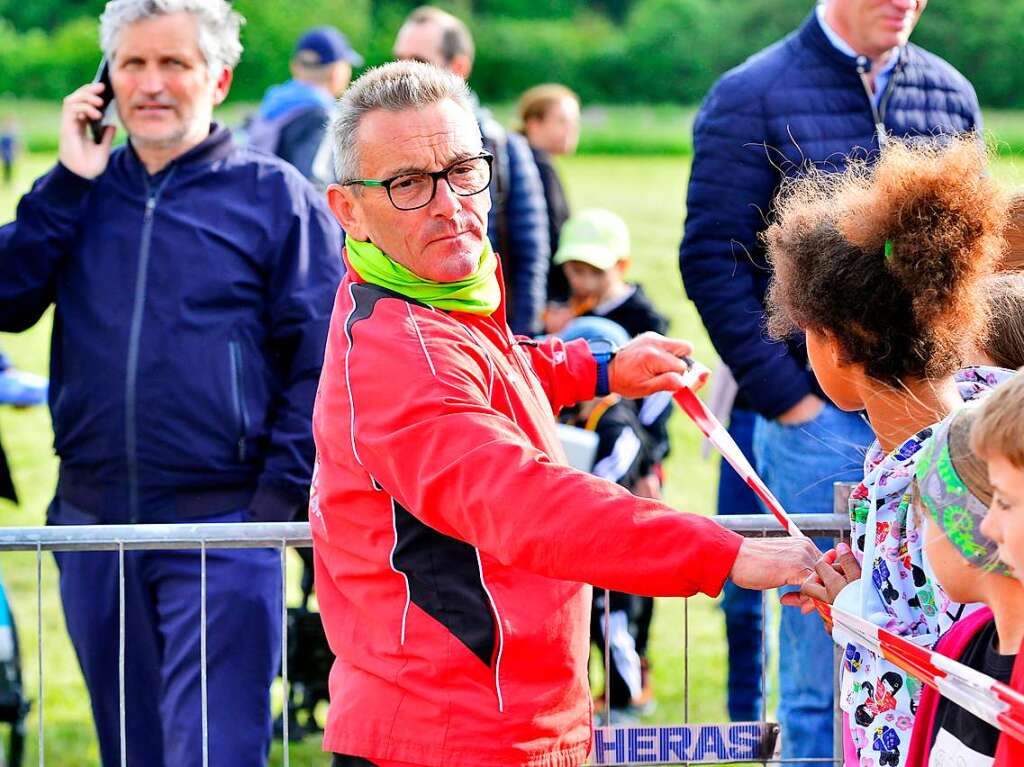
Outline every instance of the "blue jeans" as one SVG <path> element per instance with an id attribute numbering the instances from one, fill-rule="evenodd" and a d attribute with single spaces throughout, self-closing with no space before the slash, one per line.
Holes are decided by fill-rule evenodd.
<path id="1" fill-rule="evenodd" d="M 837 481 L 859 481 L 863 476 L 863 459 L 866 448 L 874 438 L 869 427 L 859 414 L 845 413 L 827 403 L 821 413 L 811 422 L 795 426 L 787 426 L 758 417 L 754 432 L 754 457 L 763 479 L 790 513 L 831 513 L 833 506 L 833 483 Z M 782 759 L 833 757 L 833 704 L 834 644 L 817 614 L 803 615 L 794 608 L 782 608 L 779 643 L 780 723 L 782 730 Z M 833 546 L 832 539 L 821 539 L 814 541 L 823 551 Z"/>
<path id="2" fill-rule="evenodd" d="M 202 764 L 200 652 L 200 553 L 193 550 L 140 550 L 125 552 L 125 686 L 127 763 L 157 767 L 197 767 Z M 207 625 L 209 764 L 213 767 L 255 767 L 266 764 L 272 734 L 270 688 L 281 662 L 281 579 L 279 553 L 272 549 L 212 549 L 207 549 Z M 56 552 L 66 624 L 89 690 L 103 766 L 120 765 L 119 673 L 118 668 L 118 556 L 116 552 Z M 59 501 L 61 522 L 89 523 L 89 516 Z M 243 511 L 195 521 L 200 522 L 237 522 L 245 519 Z"/>
<path id="3" fill-rule="evenodd" d="M 725 617 L 728 651 L 728 713 L 733 721 L 756 721 L 761 720 L 763 660 L 762 635 L 763 617 L 761 593 L 738 587 L 730 581 L 725 582 L 721 604 Z M 722 461 L 718 489 L 717 514 L 722 515 L 740 515 L 761 514 L 766 512 L 752 491 L 727 463 Z M 746 456 L 752 458 L 753 435 L 757 416 L 753 411 L 735 407 L 730 414 L 728 431 Z"/>

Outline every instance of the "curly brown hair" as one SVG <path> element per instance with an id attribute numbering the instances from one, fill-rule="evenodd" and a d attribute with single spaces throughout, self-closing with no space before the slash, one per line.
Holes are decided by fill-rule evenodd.
<path id="1" fill-rule="evenodd" d="M 1006 207 L 1001 190 L 986 172 L 988 153 L 976 135 L 970 134 L 938 140 L 890 141 L 872 167 L 865 161 L 853 161 L 843 173 L 811 172 L 787 183 L 775 204 L 774 221 L 762 235 L 774 272 L 768 298 L 768 330 L 778 340 L 805 329 L 828 333 L 838 341 L 847 362 L 862 364 L 868 376 L 894 385 L 905 379 L 932 379 L 948 375 L 963 365 L 964 357 L 984 331 L 989 310 L 982 283 L 1000 257 Z"/>

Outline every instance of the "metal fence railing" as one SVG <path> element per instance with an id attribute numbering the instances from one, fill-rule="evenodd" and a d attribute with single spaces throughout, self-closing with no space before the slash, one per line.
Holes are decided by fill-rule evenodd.
<path id="1" fill-rule="evenodd" d="M 204 767 L 209 764 L 209 732 L 207 715 L 206 654 L 206 555 L 211 548 L 272 548 L 279 551 L 282 580 L 282 717 L 283 765 L 289 766 L 289 696 L 287 584 L 288 580 L 287 548 L 312 546 L 308 523 L 225 523 L 221 524 L 175 524 L 29 527 L 0 528 L 0 552 L 23 551 L 35 552 L 37 632 L 35 655 L 38 677 L 35 705 L 38 727 L 39 767 L 45 766 L 45 730 L 43 604 L 43 551 L 114 551 L 118 553 L 119 579 L 118 681 L 121 737 L 121 766 L 126 765 L 125 668 L 125 551 L 144 549 L 188 549 L 200 552 L 200 648 L 202 711 L 202 751 Z M 689 600 L 683 600 L 683 664 L 684 722 L 680 725 L 623 727 L 614 725 L 596 730 L 594 764 L 783 763 L 766 750 L 778 737 L 778 726 L 767 722 L 767 704 L 763 702 L 760 723 L 689 724 Z M 844 510 L 839 514 L 795 515 L 794 520 L 808 535 L 838 539 L 848 534 L 849 524 L 844 502 L 849 490 L 837 485 L 835 506 Z M 718 518 L 724 526 L 746 536 L 779 536 L 785 534 L 774 518 L 767 514 Z M 837 726 L 835 759 L 817 759 L 824 764 L 840 763 L 841 737 Z M 767 699 L 767 670 L 762 673 L 763 700 Z M 762 628 L 762 660 L 767 661 L 765 636 Z"/>

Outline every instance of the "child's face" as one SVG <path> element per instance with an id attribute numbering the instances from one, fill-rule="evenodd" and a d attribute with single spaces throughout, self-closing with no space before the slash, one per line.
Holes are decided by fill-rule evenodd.
<path id="1" fill-rule="evenodd" d="M 573 297 L 584 300 L 600 300 L 622 281 L 622 272 L 618 264 L 606 270 L 601 270 L 587 263 L 576 261 L 567 261 L 563 266 Z"/>
<path id="2" fill-rule="evenodd" d="M 930 517 L 924 514 L 924 546 L 925 554 L 942 588 L 953 600 L 964 603 L 983 601 L 983 595 L 978 587 L 983 581 L 983 573 L 969 564 Z"/>
<path id="3" fill-rule="evenodd" d="M 1015 466 L 1002 455 L 993 455 L 987 459 L 989 477 L 993 490 L 993 499 L 988 512 L 981 526 L 982 533 L 990 538 L 998 544 L 1000 558 L 1011 568 L 1018 579 L 1024 579 L 1024 470 Z"/>

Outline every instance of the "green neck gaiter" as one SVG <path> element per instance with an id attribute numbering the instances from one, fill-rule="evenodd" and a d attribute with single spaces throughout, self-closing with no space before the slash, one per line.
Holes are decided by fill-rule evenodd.
<path id="1" fill-rule="evenodd" d="M 441 310 L 458 311 L 487 316 L 493 313 L 499 306 L 501 294 L 496 272 L 497 260 L 486 237 L 478 268 L 465 279 L 454 282 L 443 283 L 426 280 L 389 258 L 374 244 L 346 236 L 348 261 L 362 279 Z"/>

